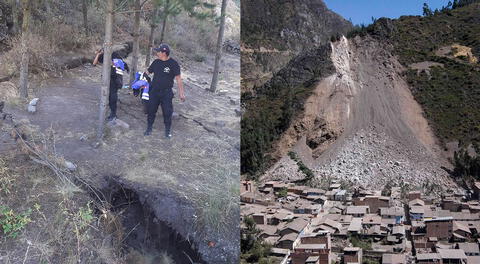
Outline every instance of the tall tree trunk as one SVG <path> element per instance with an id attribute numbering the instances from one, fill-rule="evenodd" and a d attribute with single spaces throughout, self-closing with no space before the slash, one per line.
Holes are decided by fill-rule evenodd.
<path id="1" fill-rule="evenodd" d="M 17 34 L 19 25 L 19 17 L 20 1 L 18 0 L 10 0 L 10 3 L 12 7 L 12 20 L 13 24 L 11 29 L 11 33 L 13 34 Z"/>
<path id="2" fill-rule="evenodd" d="M 130 74 L 130 82 L 131 84 L 134 80 L 136 70 L 137 72 L 137 68 L 139 53 L 139 38 L 140 16 L 140 8 L 141 10 L 140 0 L 135 0 L 134 7 L 135 5 L 135 11 L 133 30 L 133 41 L 132 62 Z"/>
<path id="3" fill-rule="evenodd" d="M 159 10 L 157 5 L 155 5 L 155 8 L 153 12 L 152 19 L 151 17 L 150 31 L 147 48 L 146 49 L 146 56 L 145 67 L 149 67 L 152 52 L 152 48 L 154 44 L 154 34 L 157 24 L 158 10 Z"/>
<path id="4" fill-rule="evenodd" d="M 82 6 L 83 22 L 83 26 L 86 34 L 88 35 L 88 2 L 90 0 L 82 0 Z"/>
<path id="5" fill-rule="evenodd" d="M 225 25 L 226 10 L 227 0 L 222 0 L 221 13 L 221 19 L 219 31 L 216 48 L 216 53 L 214 69 L 211 86 L 210 89 L 211 92 L 215 92 L 217 88 L 218 80 L 219 69 L 222 49 L 223 37 L 224 33 Z"/>
<path id="6" fill-rule="evenodd" d="M 28 54 L 28 46 L 27 46 L 29 31 L 29 24 L 31 8 L 30 4 L 30 0 L 22 0 L 23 10 L 22 34 L 21 41 L 21 52 L 20 75 L 19 86 L 20 90 L 20 96 L 24 98 L 28 98 L 28 59 L 29 61 Z"/>
<path id="7" fill-rule="evenodd" d="M 168 15 L 166 12 L 164 15 L 162 26 L 161 34 L 160 39 L 160 43 L 163 43 L 164 36 L 167 20 Z"/>
<path id="8" fill-rule="evenodd" d="M 114 0 L 107 0 L 107 7 L 105 27 L 104 55 L 103 59 L 102 76 L 102 84 L 100 94 L 100 104 L 98 125 L 97 132 L 97 140 L 101 141 L 103 137 L 105 121 L 107 101 L 109 93 L 109 89 L 111 69 L 112 59 L 111 61 L 112 49 L 112 35 L 114 15 Z"/>

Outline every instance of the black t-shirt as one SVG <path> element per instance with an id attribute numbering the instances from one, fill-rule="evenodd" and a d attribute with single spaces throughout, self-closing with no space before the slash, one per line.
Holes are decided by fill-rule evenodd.
<path id="1" fill-rule="evenodd" d="M 174 80 L 176 76 L 180 75 L 180 66 L 174 59 L 170 58 L 165 61 L 158 59 L 154 60 L 149 67 L 147 71 L 154 74 L 153 80 L 151 86 L 152 88 L 150 92 L 157 93 L 165 92 L 170 91 L 173 86 Z"/>

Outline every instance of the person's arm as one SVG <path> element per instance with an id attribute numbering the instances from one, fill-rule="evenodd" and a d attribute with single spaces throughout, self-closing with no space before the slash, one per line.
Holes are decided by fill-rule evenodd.
<path id="1" fill-rule="evenodd" d="M 179 75 L 175 76 L 175 78 L 177 83 L 179 95 L 181 101 L 185 101 L 185 97 L 183 83 L 181 77 L 181 75 Z"/>
<path id="2" fill-rule="evenodd" d="M 97 65 L 99 63 L 99 59 L 102 54 L 102 53 L 101 51 L 97 51 L 96 54 L 96 56 L 92 64 L 95 65 Z"/>
<path id="3" fill-rule="evenodd" d="M 145 72 L 146 73 L 148 74 L 146 75 L 150 75 L 154 73 L 154 69 L 155 59 L 150 65 Z"/>

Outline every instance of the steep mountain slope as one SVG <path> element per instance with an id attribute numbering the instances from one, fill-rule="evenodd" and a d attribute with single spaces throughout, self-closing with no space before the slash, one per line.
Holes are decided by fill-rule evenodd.
<path id="1" fill-rule="evenodd" d="M 408 183 L 430 187 L 439 184 L 447 186 L 451 184 L 447 173 L 440 168 L 446 162 L 438 155 L 439 151 L 434 136 L 422 114 L 422 110 L 411 94 L 407 84 L 400 75 L 404 69 L 385 45 L 370 37 L 358 37 L 348 40 L 343 36 L 340 41 L 332 43 L 331 58 L 337 72 L 325 78 L 317 85 L 314 93 L 306 102 L 303 118 L 296 120 L 279 141 L 277 150 L 293 147 L 314 171 L 317 176 L 339 178 L 369 187 L 380 188 L 388 182 L 397 185 Z M 286 157 L 284 158 L 267 173 L 266 178 L 281 178 L 288 175 L 302 176 Z M 298 133 L 296 127 L 304 127 L 304 133 Z"/>
<path id="2" fill-rule="evenodd" d="M 381 19 L 370 26 L 351 32 L 348 39 L 343 37 L 331 44 L 322 55 L 329 58 L 315 59 L 331 62 L 334 67 L 333 71 L 325 70 L 313 80 L 315 89 L 305 97 L 300 106 L 295 104 L 293 113 L 283 130 L 274 130 L 280 135 L 273 139 L 272 149 L 268 152 L 276 163 L 262 176 L 264 180 L 275 178 L 295 180 L 306 177 L 287 153 L 293 150 L 314 172 L 318 179 L 326 177 L 340 178 L 361 185 L 380 188 L 387 183 L 402 185 L 407 183 L 430 190 L 455 187 L 445 168 L 451 167 L 443 150 L 459 141 L 464 143 L 475 142 L 479 139 L 480 116 L 479 105 L 480 70 L 478 60 L 480 45 L 480 4 L 476 3 L 453 10 L 446 10 L 429 17 L 407 16 L 397 20 Z M 248 172 L 251 167 L 242 160 L 243 171 Z M 291 83 L 286 79 L 282 86 L 291 87 Z M 280 72 L 292 70 L 291 63 Z M 289 102 L 291 98 L 284 96 L 280 101 Z M 255 112 L 261 112 L 262 108 L 256 107 Z M 241 151 L 249 149 L 250 145 L 246 145 Z M 266 96 L 265 102 L 274 98 Z M 252 106 L 247 100 L 246 107 Z M 242 140 L 250 135 L 242 136 Z"/>
<path id="3" fill-rule="evenodd" d="M 272 75 L 288 63 L 294 57 L 305 50 L 320 46 L 330 40 L 332 35 L 345 34 L 352 28 L 352 24 L 337 14 L 328 9 L 322 0 L 274 0 L 242 0 L 241 7 L 242 24 L 241 29 L 242 53 L 242 91 L 252 91 L 254 86 L 260 86 L 273 76 Z"/>
<path id="4" fill-rule="evenodd" d="M 304 0 L 295 1 L 291 0 L 274 1 L 270 0 L 253 1 L 249 0 L 242 0 L 241 7 L 242 23 L 241 32 L 242 44 L 241 68 L 242 102 L 245 112 L 242 118 L 242 173 L 255 174 L 262 171 L 280 157 L 265 155 L 272 150 L 272 145 L 290 124 L 291 119 L 301 112 L 305 100 L 310 94 L 314 88 L 313 84 L 323 77 L 333 72 L 333 65 L 329 59 L 330 45 L 325 45 L 333 35 L 346 34 L 352 27 L 351 23 L 329 10 L 321 0 L 310 1 Z"/>

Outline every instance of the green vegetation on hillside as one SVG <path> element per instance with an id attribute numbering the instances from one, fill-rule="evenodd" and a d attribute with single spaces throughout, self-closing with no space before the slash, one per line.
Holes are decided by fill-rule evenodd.
<path id="1" fill-rule="evenodd" d="M 246 111 L 242 117 L 241 126 L 241 140 L 242 144 L 241 149 L 241 172 L 248 174 L 250 178 L 254 178 L 268 167 L 277 157 L 273 157 L 268 154 L 272 149 L 274 142 L 280 138 L 281 134 L 289 128 L 293 119 L 301 113 L 303 109 L 304 102 L 313 91 L 318 80 L 333 72 L 333 65 L 329 58 L 330 46 L 326 45 L 311 51 L 309 51 L 289 62 L 287 66 L 276 74 L 274 76 L 271 81 L 256 89 L 257 94 L 253 95 L 249 93 L 242 94 L 242 103 L 244 104 Z"/>
<path id="2" fill-rule="evenodd" d="M 457 140 L 466 144 L 480 141 L 480 65 L 476 63 L 469 63 L 461 59 L 450 56 L 439 56 L 438 49 L 454 44 L 459 44 L 471 48 L 474 56 L 480 57 L 480 3 L 476 3 L 452 10 L 447 9 L 428 17 L 403 17 L 394 22 L 396 31 L 392 38 L 395 50 L 399 57 L 400 62 L 406 66 L 416 62 L 429 61 L 442 63 L 444 67 L 432 67 L 429 74 L 425 71 L 418 72 L 414 70 L 407 71 L 406 77 L 415 98 L 422 106 L 428 119 L 436 134 L 444 143 Z"/>
<path id="3" fill-rule="evenodd" d="M 459 177 L 466 179 L 472 178 L 475 180 L 480 180 L 480 155 L 471 156 L 466 149 L 462 149 L 455 153 L 454 158 L 454 164 L 455 166 L 453 174 L 454 176 Z M 480 147 L 478 144 L 474 144 L 475 152 L 480 154 Z"/>
<path id="4" fill-rule="evenodd" d="M 258 238 L 261 231 L 256 227 L 256 223 L 254 221 L 252 217 L 246 217 L 243 222 L 246 228 L 242 228 L 241 237 L 241 263 L 261 263 L 265 264 L 272 263 L 268 258 L 270 253 L 271 245 L 263 243 L 262 239 Z"/>
<path id="5" fill-rule="evenodd" d="M 399 61 L 407 68 L 405 75 L 416 101 L 420 103 L 430 124 L 438 137 L 443 144 L 454 141 L 459 141 L 463 147 L 473 142 L 480 142 L 480 88 L 480 63 L 470 61 L 466 56 L 454 56 L 455 49 L 451 45 L 458 44 L 470 49 L 473 56 L 480 59 L 480 2 L 476 0 L 456 1 L 439 10 L 426 12 L 426 16 L 403 16 L 396 20 L 382 18 L 377 20 L 369 26 L 358 26 L 348 35 L 349 37 L 369 35 L 381 40 L 385 40 L 393 44 L 394 52 L 398 57 Z M 434 66 L 421 70 L 411 69 L 410 64 L 420 62 L 434 62 L 442 64 L 442 66 Z"/>
<path id="6" fill-rule="evenodd" d="M 288 154 L 290 158 L 296 162 L 298 167 L 298 170 L 303 173 L 305 174 L 305 178 L 299 182 L 297 183 L 302 184 L 307 184 L 311 182 L 312 179 L 313 181 L 314 175 L 313 171 L 304 164 L 302 160 L 298 157 L 296 153 L 292 151 L 291 150 Z"/>

